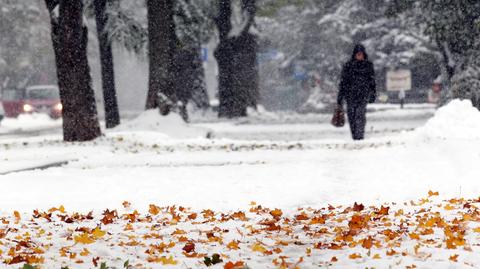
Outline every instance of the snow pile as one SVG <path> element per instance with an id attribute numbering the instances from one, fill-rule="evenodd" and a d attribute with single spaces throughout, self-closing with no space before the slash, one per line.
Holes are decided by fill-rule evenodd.
<path id="1" fill-rule="evenodd" d="M 417 134 L 425 138 L 456 139 L 480 139 L 480 111 L 473 107 L 471 101 L 453 100 L 447 105 L 437 110 L 434 117 L 429 120 L 426 125 L 418 129 L 416 133 Z"/>
<path id="2" fill-rule="evenodd" d="M 172 113 L 166 116 L 161 116 L 157 110 L 147 110 L 138 116 L 138 117 L 119 126 L 114 129 L 115 132 L 125 132 L 136 131 L 134 132 L 142 131 L 159 133 L 163 134 L 165 138 L 176 138 L 180 139 L 189 138 L 205 138 L 210 130 L 204 128 L 194 127 L 184 122 L 182 118 L 178 114 Z"/>
<path id="3" fill-rule="evenodd" d="M 22 114 L 15 118 L 5 118 L 1 123 L 1 127 L 10 130 L 14 130 L 27 131 L 39 129 L 48 128 L 58 127 L 62 125 L 62 120 L 56 120 L 45 114 L 40 114 L 34 113 L 36 114 Z"/>

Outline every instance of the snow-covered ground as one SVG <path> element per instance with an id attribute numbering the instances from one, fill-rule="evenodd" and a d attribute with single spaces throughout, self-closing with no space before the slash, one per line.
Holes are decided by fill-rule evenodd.
<path id="1" fill-rule="evenodd" d="M 4 118 L 0 123 L 0 135 L 8 135 L 18 133 L 24 134 L 35 135 L 45 132 L 50 132 L 54 129 L 60 128 L 62 124 L 62 120 L 55 120 L 51 118 L 45 114 L 23 114 L 15 118 Z"/>
<path id="2" fill-rule="evenodd" d="M 188 207 L 193 212 L 211 209 L 216 217 L 240 211 L 248 212 L 253 202 L 272 209 L 279 208 L 288 219 L 300 214 L 298 208 L 324 209 L 331 205 L 346 208 L 356 202 L 379 207 L 386 204 L 399 211 L 403 202 L 416 201 L 426 196 L 431 190 L 440 192 L 436 202 L 424 202 L 423 210 L 407 204 L 403 210 L 410 212 L 412 221 L 419 212 L 436 214 L 434 208 L 444 200 L 454 198 L 478 198 L 480 191 L 480 114 L 469 102 L 453 101 L 424 124 L 433 111 L 431 107 L 403 110 L 377 110 L 370 113 L 368 139 L 361 142 L 350 141 L 347 127 L 338 130 L 328 125 L 328 116 L 305 116 L 303 122 L 291 122 L 281 115 L 259 115 L 235 122 L 198 123 L 187 125 L 174 116 L 163 119 L 155 118 L 153 112 L 146 112 L 136 119 L 106 133 L 104 137 L 88 143 L 63 143 L 58 134 L 29 137 L 0 137 L 0 204 L 5 216 L 18 209 L 23 219 L 34 209 L 44 210 L 61 204 L 70 212 L 94 212 L 95 220 L 84 224 L 93 229 L 98 222 L 104 209 L 131 208 L 146 214 L 151 205 Z M 187 223 L 168 223 L 165 231 L 159 230 L 165 243 L 176 241 L 178 246 L 161 254 L 179 261 L 177 268 L 201 268 L 201 258 L 193 261 L 183 255 L 175 229 L 187 230 L 186 236 L 192 238 L 202 230 L 218 225 L 221 231 L 238 229 L 240 235 L 233 237 L 225 235 L 225 245 L 231 240 L 240 240 L 242 246 L 251 250 L 237 253 L 229 251 L 227 260 L 242 260 L 252 268 L 280 268 L 282 255 L 290 262 L 303 258 L 299 268 L 329 267 L 335 268 L 480 268 L 479 243 L 479 237 L 468 232 L 468 248 L 459 248 L 454 252 L 421 244 L 422 249 L 427 249 L 428 258 L 401 254 L 406 249 L 412 252 L 415 245 L 405 234 L 405 243 L 381 246 L 397 251 L 381 261 L 370 257 L 361 246 L 335 252 L 331 250 L 310 252 L 316 243 L 327 242 L 327 237 L 310 238 L 296 245 L 283 246 L 281 253 L 265 253 L 262 248 L 273 248 L 276 242 L 267 231 L 257 243 L 250 236 L 240 234 L 252 231 L 245 222 L 217 223 L 192 225 L 191 220 Z M 144 255 L 137 252 L 108 246 L 112 241 L 97 240 L 90 248 L 89 264 L 73 265 L 76 259 L 58 258 L 54 265 L 66 264 L 73 268 L 90 268 L 92 256 L 101 256 L 112 264 L 119 266 L 127 259 L 139 263 Z M 437 209 L 442 218 L 470 213 L 458 203 L 451 202 L 457 213 L 443 209 L 448 203 Z M 293 224 L 294 231 L 278 237 L 301 240 L 307 231 L 299 223 Z M 202 245 L 200 253 L 211 254 L 221 250 L 221 244 L 214 240 Z M 128 223 L 119 220 L 118 226 L 101 226 L 112 237 Z M 27 169 L 63 161 L 69 163 L 40 170 Z M 439 245 L 445 243 L 440 230 L 435 230 Z M 145 233 L 145 224 L 134 224 L 140 234 Z M 257 223 L 267 217 L 260 215 L 250 216 Z M 338 210 L 348 222 L 352 215 Z M 57 228 L 64 233 L 76 226 L 63 227 Z M 460 253 L 459 263 L 448 258 Z M 475 216 L 467 221 L 478 222 L 480 218 Z M 127 208 L 121 207 L 124 201 L 131 203 Z M 342 262 L 330 262 L 333 256 Z M 213 134 L 213 139 L 206 139 L 207 134 Z M 15 172 L 23 167 L 27 171 Z M 287 218 L 281 221 L 287 226 Z"/>

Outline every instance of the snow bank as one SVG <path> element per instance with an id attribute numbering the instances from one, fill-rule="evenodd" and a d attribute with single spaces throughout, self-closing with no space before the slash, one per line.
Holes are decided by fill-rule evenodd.
<path id="1" fill-rule="evenodd" d="M 53 119 L 45 114 L 22 114 L 15 118 L 5 118 L 1 123 L 1 127 L 8 130 L 21 130 L 25 131 L 38 129 L 41 128 L 49 128 L 58 127 L 62 125 L 62 119 L 57 120 Z"/>
<path id="2" fill-rule="evenodd" d="M 454 100 L 445 106 L 437 110 L 434 117 L 429 120 L 426 125 L 417 129 L 416 134 L 424 138 L 457 139 L 480 139 L 480 111 L 474 107 L 472 105 L 471 101 Z"/>
<path id="3" fill-rule="evenodd" d="M 182 118 L 178 114 L 172 113 L 166 116 L 161 116 L 157 110 L 149 110 L 144 112 L 134 119 L 124 123 L 114 129 L 114 132 L 128 132 L 132 131 L 139 132 L 139 131 L 160 133 L 159 135 L 164 136 L 164 138 L 176 138 L 180 139 L 191 138 L 205 138 L 209 130 L 204 128 L 194 127 L 184 122 Z"/>

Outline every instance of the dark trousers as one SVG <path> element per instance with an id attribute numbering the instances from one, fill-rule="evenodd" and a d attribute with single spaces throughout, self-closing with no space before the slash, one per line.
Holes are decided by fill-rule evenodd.
<path id="1" fill-rule="evenodd" d="M 364 138 L 365 129 L 366 123 L 366 104 L 350 104 L 348 105 L 347 106 L 347 111 L 348 119 L 353 140 L 363 140 Z"/>

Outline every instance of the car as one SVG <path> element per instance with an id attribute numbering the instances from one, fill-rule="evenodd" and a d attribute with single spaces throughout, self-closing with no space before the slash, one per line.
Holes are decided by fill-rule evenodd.
<path id="1" fill-rule="evenodd" d="M 61 118 L 63 107 L 60 100 L 58 87 L 54 85 L 37 85 L 19 89 L 11 88 L 2 89 L 2 104 L 4 108 L 6 117 L 17 117 L 21 114 L 44 113 L 55 119 Z"/>

